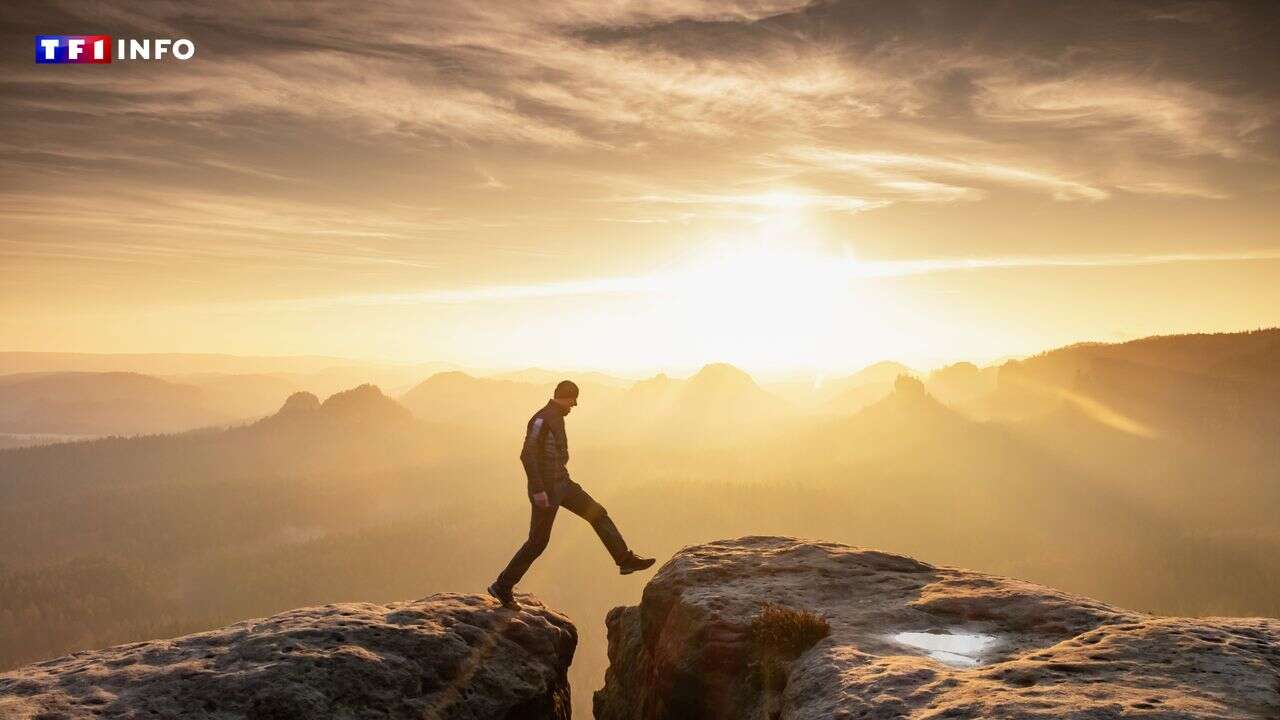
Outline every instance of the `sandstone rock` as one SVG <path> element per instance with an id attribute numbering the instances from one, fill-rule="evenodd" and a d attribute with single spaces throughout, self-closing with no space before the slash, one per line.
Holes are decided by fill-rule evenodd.
<path id="1" fill-rule="evenodd" d="M 63 718 L 175 718 L 220 720 L 311 720 L 326 718 L 568 719 L 571 704 L 566 674 L 577 643 L 576 629 L 568 620 L 526 596 L 522 612 L 501 609 L 490 597 L 440 593 L 415 602 L 389 604 L 341 604 L 295 610 L 177 639 L 137 643 L 99 651 L 81 652 L 0 675 L 0 718 L 7 720 L 53 720 Z"/>
<path id="2" fill-rule="evenodd" d="M 321 406 L 321 403 L 318 397 L 312 393 L 303 391 L 299 391 L 290 395 L 278 412 L 278 415 L 304 415 L 318 411 Z"/>
<path id="3" fill-rule="evenodd" d="M 1173 618 L 1128 611 L 1026 582 L 922 563 L 910 558 L 834 544 L 775 537 L 748 537 L 686 548 L 668 562 L 646 586 L 640 606 L 615 608 L 607 617 L 610 666 L 604 687 L 594 697 L 597 720 L 642 720 L 704 718 L 860 719 L 899 718 L 1280 718 L 1280 620 L 1258 618 Z M 830 623 L 830 634 L 782 668 L 780 682 L 761 672 L 750 638 L 750 622 L 766 601 L 818 613 Z M 967 656 L 936 655 L 899 642 L 897 634 L 917 632 L 927 639 L 963 640 L 938 633 L 963 632 L 989 636 L 986 647 Z"/>

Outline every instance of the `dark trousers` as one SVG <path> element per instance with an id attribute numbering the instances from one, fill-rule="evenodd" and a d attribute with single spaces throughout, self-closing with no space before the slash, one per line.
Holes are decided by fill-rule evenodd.
<path id="1" fill-rule="evenodd" d="M 531 518 L 528 538 L 499 576 L 497 582 L 502 587 L 510 588 L 517 584 L 547 546 L 554 521 L 560 505 L 589 522 L 616 563 L 621 563 L 628 553 L 627 546 L 618 529 L 603 506 L 596 502 L 581 486 L 571 480 L 562 480 L 548 488 L 549 507 L 543 508 L 531 503 Z"/>

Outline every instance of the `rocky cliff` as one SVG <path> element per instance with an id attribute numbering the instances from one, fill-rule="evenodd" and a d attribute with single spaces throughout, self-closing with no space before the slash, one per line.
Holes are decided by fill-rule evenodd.
<path id="1" fill-rule="evenodd" d="M 525 596 L 521 612 L 502 609 L 489 597 L 439 593 L 411 603 L 330 605 L 297 610 L 171 640 L 136 643 L 99 651 L 81 652 L 0 675 L 0 718 L 7 720 L 47 720 L 81 718 L 174 718 L 220 720 L 313 720 L 323 718 L 394 718 L 529 720 L 569 718 L 570 709 L 567 671 L 576 647 L 577 632 L 569 620 Z"/>
<path id="2" fill-rule="evenodd" d="M 1125 610 L 1025 582 L 923 563 L 906 557 L 840 545 L 776 537 L 748 537 L 686 548 L 665 564 L 645 588 L 640 606 L 614 608 L 607 617 L 610 667 L 594 701 L 597 720 L 881 718 L 1280 718 L 1280 621 L 1272 619 L 1159 617 Z"/>

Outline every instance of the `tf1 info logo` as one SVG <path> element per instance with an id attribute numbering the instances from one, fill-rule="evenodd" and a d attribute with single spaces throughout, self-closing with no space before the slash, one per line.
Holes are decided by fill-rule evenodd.
<path id="1" fill-rule="evenodd" d="M 108 64 L 114 61 L 133 60 L 161 60 L 169 56 L 184 61 L 190 59 L 195 53 L 195 45 L 190 39 L 117 39 L 113 42 L 112 37 L 107 35 L 36 35 L 35 40 L 35 61 L 39 64 Z"/>

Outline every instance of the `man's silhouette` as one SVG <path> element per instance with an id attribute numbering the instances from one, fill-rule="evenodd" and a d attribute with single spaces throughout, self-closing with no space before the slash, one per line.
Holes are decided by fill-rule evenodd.
<path id="1" fill-rule="evenodd" d="M 513 594 L 513 589 L 547 545 L 558 508 L 562 506 L 590 522 L 623 575 L 651 567 L 655 559 L 639 557 L 628 549 L 618 529 L 604 508 L 570 477 L 566 467 L 569 457 L 564 418 L 577 403 L 579 389 L 572 381 L 564 380 L 556 386 L 552 399 L 531 417 L 527 424 L 526 433 L 520 458 L 527 476 L 527 490 L 531 505 L 531 520 L 528 538 L 496 580 L 488 587 L 488 592 L 508 607 L 518 607 Z"/>

